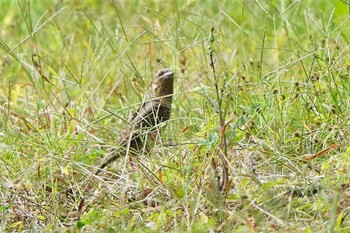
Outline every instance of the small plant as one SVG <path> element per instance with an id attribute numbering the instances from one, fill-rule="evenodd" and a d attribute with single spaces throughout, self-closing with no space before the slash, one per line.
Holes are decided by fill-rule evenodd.
<path id="1" fill-rule="evenodd" d="M 227 192 L 231 185 L 228 178 L 229 174 L 227 158 L 227 149 L 226 130 L 228 122 L 225 121 L 226 114 L 223 110 L 223 97 L 224 93 L 225 79 L 221 79 L 217 74 L 215 67 L 216 60 L 214 57 L 214 44 L 215 40 L 214 29 L 213 27 L 210 32 L 209 40 L 208 52 L 210 60 L 210 65 L 213 78 L 214 85 L 215 91 L 216 96 L 215 97 L 216 103 L 211 99 L 209 99 L 215 109 L 219 119 L 219 134 L 220 140 L 219 147 L 215 150 L 220 159 L 222 164 L 222 179 L 218 174 L 217 176 L 219 180 L 218 183 L 218 187 L 220 191 Z M 212 165 L 215 171 L 217 171 L 217 164 L 213 158 Z"/>

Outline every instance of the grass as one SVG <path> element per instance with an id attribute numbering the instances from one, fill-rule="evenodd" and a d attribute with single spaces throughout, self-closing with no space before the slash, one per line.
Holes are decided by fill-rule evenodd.
<path id="1" fill-rule="evenodd" d="M 3 1 L 2 5 L 0 39 L 2 61 L 0 67 L 0 120 L 1 231 L 49 231 L 187 232 L 350 232 L 350 213 L 349 101 L 350 84 L 349 31 L 349 2 L 320 0 L 288 1 L 163 1 L 109 1 L 102 3 L 96 0 L 80 1 Z M 102 177 L 90 178 L 94 168 L 108 147 L 113 146 L 127 119 L 142 101 L 155 71 L 163 67 L 171 67 L 176 71 L 175 90 L 172 115 L 161 140 L 149 156 L 140 156 L 131 164 L 126 157 L 119 160 L 109 170 L 112 174 Z M 227 161 L 228 177 L 224 192 L 219 190 L 218 180 L 223 181 L 223 161 Z M 214 63 L 211 68 L 209 54 L 212 48 Z M 214 30 L 212 44 L 208 40 L 212 26 Z M 220 113 L 212 106 L 219 103 Z M 165 146 L 169 141 L 178 146 Z"/>

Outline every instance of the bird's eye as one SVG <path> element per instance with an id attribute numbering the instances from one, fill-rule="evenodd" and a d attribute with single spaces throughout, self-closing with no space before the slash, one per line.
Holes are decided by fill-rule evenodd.
<path id="1" fill-rule="evenodd" d="M 158 89 L 158 85 L 154 83 L 152 85 L 152 89 L 156 92 Z"/>

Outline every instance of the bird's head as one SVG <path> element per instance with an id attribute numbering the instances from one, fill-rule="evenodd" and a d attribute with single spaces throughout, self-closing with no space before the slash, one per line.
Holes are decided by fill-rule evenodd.
<path id="1" fill-rule="evenodd" d="M 164 96 L 169 96 L 164 98 L 166 98 L 170 97 L 170 99 L 171 99 L 173 92 L 174 75 L 174 71 L 173 70 L 168 68 L 165 68 L 160 70 L 156 73 L 154 81 L 152 83 L 152 94 L 154 98 L 158 98 Z"/>

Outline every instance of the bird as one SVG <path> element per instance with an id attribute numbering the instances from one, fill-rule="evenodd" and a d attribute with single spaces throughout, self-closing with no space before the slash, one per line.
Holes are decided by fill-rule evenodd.
<path id="1" fill-rule="evenodd" d="M 96 176 L 107 166 L 122 156 L 126 156 L 129 152 L 132 155 L 141 154 L 150 150 L 154 145 L 154 141 L 160 132 L 158 127 L 161 123 L 170 120 L 172 100 L 174 85 L 174 71 L 169 68 L 164 68 L 157 71 L 150 87 L 150 95 L 131 117 L 126 128 L 120 135 L 117 141 L 118 146 L 109 150 L 107 154 L 95 173 Z"/>

